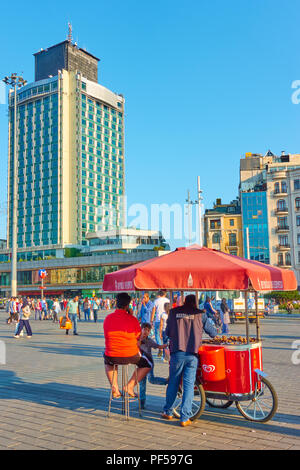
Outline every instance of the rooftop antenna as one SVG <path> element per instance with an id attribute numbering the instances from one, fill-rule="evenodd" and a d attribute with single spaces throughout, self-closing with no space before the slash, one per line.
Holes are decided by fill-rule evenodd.
<path id="1" fill-rule="evenodd" d="M 70 43 L 72 42 L 72 26 L 70 22 L 68 22 L 68 38 L 67 38 Z"/>

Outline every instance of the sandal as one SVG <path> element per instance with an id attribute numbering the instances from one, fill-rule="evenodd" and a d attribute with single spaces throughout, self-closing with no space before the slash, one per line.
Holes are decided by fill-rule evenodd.
<path id="1" fill-rule="evenodd" d="M 134 393 L 131 393 L 127 390 L 124 389 L 124 393 L 128 395 L 129 397 L 134 398 L 138 398 L 138 395 L 137 394 L 133 392 Z"/>
<path id="2" fill-rule="evenodd" d="M 122 397 L 122 393 L 118 390 L 117 392 L 116 389 L 113 385 L 112 390 L 112 398 L 118 398 Z"/>

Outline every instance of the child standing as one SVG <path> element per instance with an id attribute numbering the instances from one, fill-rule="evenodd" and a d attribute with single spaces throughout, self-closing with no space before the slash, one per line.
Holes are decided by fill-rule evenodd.
<path id="1" fill-rule="evenodd" d="M 153 376 L 153 369 L 154 363 L 151 351 L 152 348 L 159 349 L 164 349 L 168 346 L 166 344 L 160 345 L 156 343 L 156 342 L 149 338 L 149 335 L 151 331 L 151 323 L 143 323 L 141 326 L 142 330 L 141 335 L 139 341 L 139 345 L 142 355 L 146 357 L 148 361 L 151 366 L 151 371 L 148 373 Z M 141 408 L 144 409 L 146 400 L 146 389 L 147 377 L 146 375 L 139 384 L 140 388 L 140 396 Z"/>

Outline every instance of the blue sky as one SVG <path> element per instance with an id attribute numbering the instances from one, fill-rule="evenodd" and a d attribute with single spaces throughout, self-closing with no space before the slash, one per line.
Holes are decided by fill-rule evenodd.
<path id="1" fill-rule="evenodd" d="M 126 100 L 126 190 L 129 204 L 140 203 L 150 207 L 151 203 L 184 204 L 189 188 L 192 199 L 196 198 L 197 175 L 200 175 L 205 208 L 211 207 L 217 196 L 227 203 L 238 195 L 239 159 L 246 152 L 264 153 L 269 149 L 278 154 L 283 151 L 300 154 L 300 106 L 292 103 L 292 81 L 300 79 L 300 54 L 298 34 L 299 1 L 282 2 L 275 0 L 217 0 L 211 1 L 195 0 L 109 1 L 81 2 L 67 1 L 48 4 L 35 1 L 28 3 L 15 1 L 13 11 L 7 2 L 1 6 L 0 28 L 1 42 L 1 76 L 20 71 L 28 81 L 33 81 L 34 67 L 33 53 L 66 39 L 68 20 L 73 24 L 73 40 L 101 59 L 99 66 L 99 83 L 118 93 L 123 93 Z M 6 199 L 7 161 L 7 108 L 3 103 L 0 107 L 0 176 L 1 180 L 0 205 L 0 238 L 5 236 L 5 216 L 2 209 Z M 172 248 L 183 243 L 171 240 Z"/>

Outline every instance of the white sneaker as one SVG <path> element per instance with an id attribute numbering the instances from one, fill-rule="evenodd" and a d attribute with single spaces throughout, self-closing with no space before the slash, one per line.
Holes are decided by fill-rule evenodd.
<path id="1" fill-rule="evenodd" d="M 30 335 L 29 337 L 27 334 L 27 338 L 31 338 L 33 336 Z"/>
<path id="2" fill-rule="evenodd" d="M 24 334 L 22 330 L 20 333 L 20 336 L 23 336 Z"/>
<path id="3" fill-rule="evenodd" d="M 21 336 L 17 335 L 14 335 L 14 338 L 19 338 Z"/>

